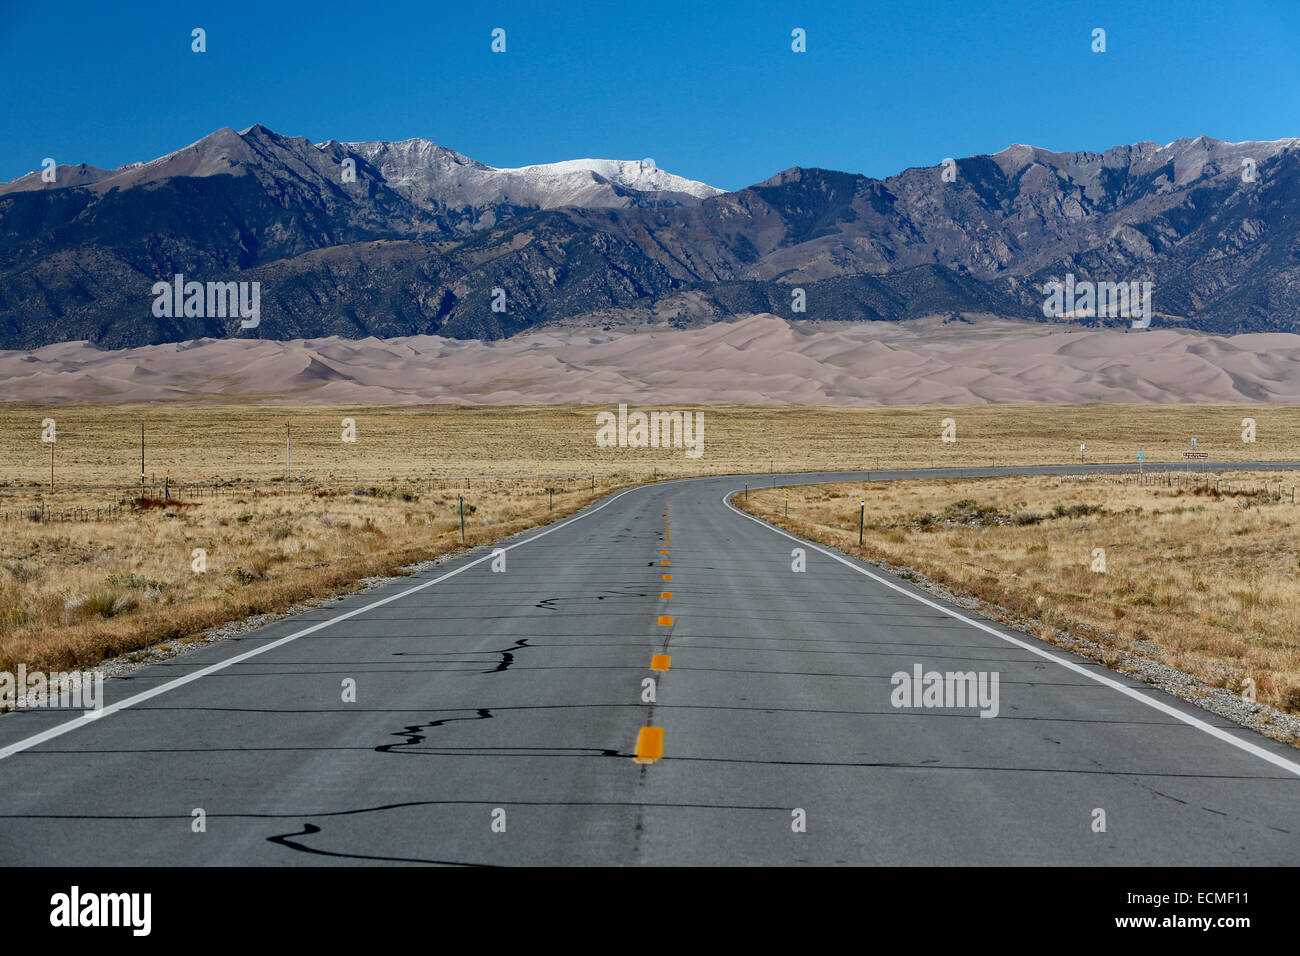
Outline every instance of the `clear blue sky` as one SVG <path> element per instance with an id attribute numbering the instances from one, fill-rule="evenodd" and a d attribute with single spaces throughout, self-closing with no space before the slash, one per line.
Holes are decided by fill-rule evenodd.
<path id="1" fill-rule="evenodd" d="M 318 3 L 34 2 L 0 1 L 0 180 L 38 169 L 43 157 L 107 167 L 154 158 L 227 125 L 238 130 L 259 122 L 283 134 L 349 141 L 425 137 L 494 166 L 510 166 L 583 157 L 654 159 L 665 169 L 733 190 L 798 164 L 880 175 L 1024 142 L 1060 150 L 1101 150 L 1117 144 L 1204 134 L 1223 139 L 1271 139 L 1300 134 L 1300 2 L 1293 0 L 1066 2 L 857 1 L 843 3 L 689 2 L 528 2 Z M 207 29 L 207 53 L 190 52 L 192 27 Z M 490 53 L 492 28 L 507 29 L 507 53 Z M 806 29 L 808 52 L 791 53 L 791 29 Z M 1091 30 L 1107 30 L 1107 53 L 1091 53 Z"/>

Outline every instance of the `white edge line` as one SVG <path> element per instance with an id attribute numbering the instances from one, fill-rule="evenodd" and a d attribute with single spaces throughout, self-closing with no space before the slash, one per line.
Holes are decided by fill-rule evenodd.
<path id="1" fill-rule="evenodd" d="M 21 752 L 105 717 L 284 645 L 310 634 L 428 588 L 492 558 L 496 547 L 492 551 L 445 574 L 348 612 L 336 616 L 225 660 L 221 661 L 94 711 L 87 711 L 81 716 L 53 727 L 0 749 L 0 760 Z M 606 507 L 626 494 L 655 486 L 640 485 L 617 493 L 594 508 L 590 508 L 566 520 L 500 549 L 506 551 L 522 546 L 589 516 Z"/>
<path id="2" fill-rule="evenodd" d="M 1300 777 L 1300 765 L 1284 757 L 1237 737 L 1194 716 L 1189 715 L 1172 706 L 1108 677 L 1021 640 L 906 589 L 854 563 L 850 560 L 787 532 L 761 519 L 742 511 L 731 504 L 730 498 L 737 492 L 733 491 L 723 496 L 722 503 L 732 511 L 774 532 L 831 558 L 885 586 L 968 625 L 1000 638 L 1012 644 L 1122 693 L 1127 696 Z"/>

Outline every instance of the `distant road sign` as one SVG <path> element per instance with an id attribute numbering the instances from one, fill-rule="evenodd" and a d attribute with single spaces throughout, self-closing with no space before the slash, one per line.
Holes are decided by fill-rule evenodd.
<path id="1" fill-rule="evenodd" d="M 1183 458 L 1188 459 L 1208 459 L 1208 453 L 1202 452 L 1183 452 Z"/>

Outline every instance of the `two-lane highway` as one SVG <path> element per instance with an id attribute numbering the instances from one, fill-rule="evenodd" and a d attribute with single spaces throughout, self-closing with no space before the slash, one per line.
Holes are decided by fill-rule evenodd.
<path id="1" fill-rule="evenodd" d="M 453 559 L 435 569 L 106 683 L 108 708 L 94 721 L 36 709 L 0 717 L 0 864 L 339 864 L 353 861 L 472 864 L 1064 864 L 1300 864 L 1300 764 L 1294 751 L 1115 673 L 946 604 L 853 560 L 789 536 L 731 508 L 725 497 L 756 478 L 730 477 L 667 482 L 620 492 L 574 517 L 506 542 L 503 571 L 488 548 Z M 891 674 L 967 672 L 997 677 L 997 716 L 981 717 L 979 707 L 898 706 Z M 766 484 L 861 479 L 862 474 L 761 477 Z M 802 549 L 807 570 L 795 571 L 793 549 Z"/>

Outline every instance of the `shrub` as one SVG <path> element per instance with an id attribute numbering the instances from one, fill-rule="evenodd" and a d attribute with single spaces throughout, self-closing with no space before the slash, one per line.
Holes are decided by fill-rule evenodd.
<path id="1" fill-rule="evenodd" d="M 107 618 L 112 617 L 116 612 L 117 602 L 122 595 L 118 592 L 111 589 L 105 588 L 88 595 L 80 605 L 73 610 L 80 610 L 86 614 L 97 614 L 102 617 Z"/>
<path id="2" fill-rule="evenodd" d="M 4 568 L 17 582 L 30 582 L 40 577 L 43 572 L 42 568 L 33 562 L 20 559 L 15 561 L 7 561 L 2 564 Z"/>
<path id="3" fill-rule="evenodd" d="M 252 583 L 258 578 L 252 571 L 241 566 L 228 570 L 228 575 L 234 579 L 238 585 L 247 585 Z"/>

